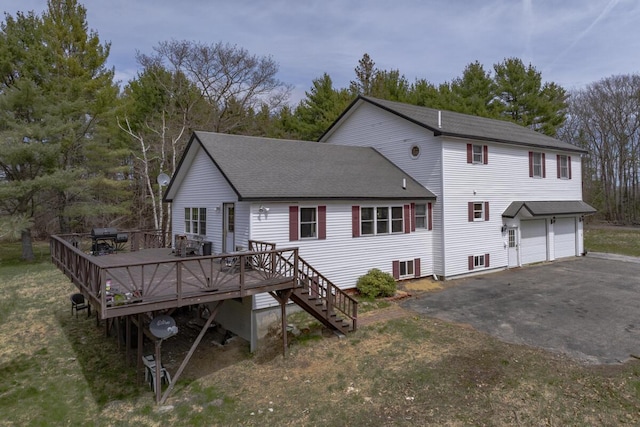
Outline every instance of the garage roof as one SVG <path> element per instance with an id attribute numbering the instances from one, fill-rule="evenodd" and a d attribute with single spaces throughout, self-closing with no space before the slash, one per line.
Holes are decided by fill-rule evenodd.
<path id="1" fill-rule="evenodd" d="M 593 214 L 597 210 L 583 201 L 579 200 L 577 201 L 520 201 L 512 202 L 502 215 L 503 217 L 512 218 L 516 217 L 520 212 L 524 208 L 529 215 L 533 217 L 543 217 L 553 215 L 564 215 Z"/>

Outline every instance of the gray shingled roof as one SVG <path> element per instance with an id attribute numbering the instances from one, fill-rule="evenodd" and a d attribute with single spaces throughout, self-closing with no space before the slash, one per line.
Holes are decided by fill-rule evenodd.
<path id="1" fill-rule="evenodd" d="M 361 96 L 352 104 L 351 108 L 360 100 L 377 106 L 426 128 L 438 135 L 466 138 L 487 141 L 494 141 L 504 143 L 584 153 L 589 152 L 581 148 L 545 135 L 512 122 L 475 116 L 402 103 L 374 98 Z M 439 111 L 440 113 L 440 127 L 438 121 Z M 340 119 L 331 126 L 336 125 Z M 330 128 L 325 134 L 330 133 Z"/>
<path id="2" fill-rule="evenodd" d="M 240 200 L 265 200 L 269 199 L 284 200 L 315 199 L 432 199 L 436 196 L 372 148 L 344 146 L 314 142 L 285 140 L 224 134 L 198 131 L 194 133 L 195 140 L 199 142 L 237 193 Z M 401 186 L 406 179 L 406 190 Z"/>
<path id="3" fill-rule="evenodd" d="M 520 201 L 516 202 L 512 202 L 502 215 L 503 217 L 512 218 L 516 217 L 519 212 L 524 208 L 534 217 L 554 215 L 592 214 L 596 212 L 596 209 L 582 201 Z"/>

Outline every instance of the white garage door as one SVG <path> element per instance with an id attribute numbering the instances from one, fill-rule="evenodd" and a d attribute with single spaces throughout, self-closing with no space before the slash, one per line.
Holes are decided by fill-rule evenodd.
<path id="1" fill-rule="evenodd" d="M 521 251 L 521 260 L 522 264 L 526 264 L 543 261 L 547 260 L 547 239 L 546 224 L 545 220 L 529 220 L 521 222 L 521 243 L 520 247 Z"/>
<path id="2" fill-rule="evenodd" d="M 554 252 L 555 258 L 568 257 L 576 255 L 576 241 L 575 218 L 558 218 L 554 225 Z"/>

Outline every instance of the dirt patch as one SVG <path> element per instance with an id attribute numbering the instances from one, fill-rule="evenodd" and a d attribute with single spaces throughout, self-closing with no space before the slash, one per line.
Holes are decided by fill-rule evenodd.
<path id="1" fill-rule="evenodd" d="M 436 291 L 444 289 L 444 283 L 440 281 L 436 281 L 430 278 L 423 278 L 404 282 L 399 286 L 403 289 L 409 292 L 414 291 L 427 292 L 432 291 Z"/>

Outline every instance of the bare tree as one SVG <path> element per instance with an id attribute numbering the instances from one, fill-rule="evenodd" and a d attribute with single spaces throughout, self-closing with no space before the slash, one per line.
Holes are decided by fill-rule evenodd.
<path id="1" fill-rule="evenodd" d="M 562 135 L 564 139 L 576 141 L 591 152 L 590 157 L 586 159 L 584 180 L 590 201 L 600 208 L 606 220 L 625 223 L 637 223 L 640 219 L 640 165 L 638 157 L 640 153 L 640 75 L 619 75 L 600 80 L 574 93 L 570 99 L 569 118 Z"/>
<path id="2" fill-rule="evenodd" d="M 146 212 L 150 203 L 153 223 L 156 228 L 168 232 L 170 212 L 162 202 L 162 191 L 155 178 L 161 172 L 171 175 L 175 172 L 179 158 L 192 131 L 197 129 L 231 133 L 244 131 L 255 126 L 252 122 L 255 112 L 274 111 L 284 104 L 290 94 L 290 88 L 275 78 L 279 66 L 270 58 L 251 55 L 244 49 L 220 43 L 210 45 L 184 41 L 160 42 L 153 55 L 138 54 L 137 58 L 144 70 L 125 89 L 126 108 L 117 125 L 133 140 L 132 152 L 135 159 L 134 178 L 145 191 L 139 196 L 138 205 L 141 212 Z"/>
<path id="3" fill-rule="evenodd" d="M 208 129 L 218 132 L 231 132 L 243 126 L 247 111 L 260 111 L 265 105 L 273 112 L 285 104 L 292 88 L 277 79 L 278 65 L 271 57 L 259 57 L 251 54 L 245 49 L 221 42 L 210 44 L 174 40 L 162 42 L 155 48 L 156 54 L 152 56 L 141 56 L 143 63 L 151 61 L 157 64 L 161 64 L 171 71 L 182 73 L 199 88 L 202 96 L 209 106 Z"/>

